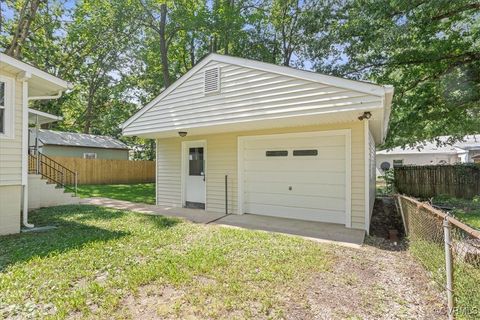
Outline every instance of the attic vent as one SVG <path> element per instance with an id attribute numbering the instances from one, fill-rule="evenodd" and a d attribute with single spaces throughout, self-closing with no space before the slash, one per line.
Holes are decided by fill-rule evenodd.
<path id="1" fill-rule="evenodd" d="M 220 90 L 220 69 L 218 68 L 213 68 L 211 69 L 205 70 L 204 79 L 204 93 L 209 94 L 207 93 L 212 93 L 219 92 Z"/>

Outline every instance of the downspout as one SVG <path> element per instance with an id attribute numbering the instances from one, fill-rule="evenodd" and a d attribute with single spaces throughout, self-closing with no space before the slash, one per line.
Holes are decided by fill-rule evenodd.
<path id="1" fill-rule="evenodd" d="M 23 77 L 23 88 L 22 109 L 23 117 L 22 140 L 22 151 L 23 149 L 22 164 L 23 169 L 22 176 L 23 198 L 23 205 L 22 224 L 27 228 L 33 228 L 35 225 L 28 223 L 28 143 L 28 102 L 35 100 L 45 100 L 56 99 L 60 98 L 63 92 L 59 91 L 57 95 L 49 96 L 44 96 L 28 97 L 28 77 Z M 38 125 L 38 116 L 37 118 L 37 127 Z"/>
<path id="2" fill-rule="evenodd" d="M 28 143 L 28 99 L 28 78 L 24 78 L 22 82 L 23 86 L 22 99 L 22 118 L 23 122 L 22 133 L 22 169 L 23 167 L 22 174 L 23 202 L 22 219 L 22 224 L 27 228 L 33 228 L 34 225 L 28 223 Z"/>

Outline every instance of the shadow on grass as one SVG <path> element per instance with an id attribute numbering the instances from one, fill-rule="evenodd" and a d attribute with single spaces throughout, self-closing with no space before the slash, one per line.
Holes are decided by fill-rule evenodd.
<path id="1" fill-rule="evenodd" d="M 42 232 L 22 233 L 0 237 L 0 272 L 9 266 L 27 261 L 35 257 L 44 257 L 59 254 L 82 247 L 87 244 L 97 242 L 106 242 L 132 235 L 135 231 L 135 223 L 144 224 L 149 224 L 158 229 L 166 229 L 175 225 L 181 221 L 158 216 L 144 216 L 140 214 L 132 220 L 120 221 L 133 213 L 94 206 L 74 205 L 39 209 L 31 213 L 31 221 L 36 227 L 47 226 L 53 226 L 57 228 Z M 101 224 L 101 227 L 94 224 Z"/>

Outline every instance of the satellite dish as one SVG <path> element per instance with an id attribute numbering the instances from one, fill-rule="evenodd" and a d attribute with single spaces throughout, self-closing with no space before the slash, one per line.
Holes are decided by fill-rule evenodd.
<path id="1" fill-rule="evenodd" d="M 390 168 L 390 163 L 388 162 L 382 162 L 380 166 L 380 168 L 384 171 L 389 170 Z"/>

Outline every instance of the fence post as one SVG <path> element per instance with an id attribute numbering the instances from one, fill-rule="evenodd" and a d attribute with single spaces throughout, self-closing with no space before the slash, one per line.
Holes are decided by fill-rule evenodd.
<path id="1" fill-rule="evenodd" d="M 395 204 L 397 209 L 400 213 L 402 218 L 404 228 L 406 236 L 410 235 L 409 234 L 409 230 L 408 221 L 404 214 L 403 208 L 402 205 L 401 195 L 398 195 L 396 198 Z"/>
<path id="2" fill-rule="evenodd" d="M 77 190 L 78 182 L 77 171 L 75 171 L 74 179 L 75 181 L 74 180 L 75 187 L 75 191 L 74 195 L 77 196 Z"/>
<path id="3" fill-rule="evenodd" d="M 453 286 L 453 272 L 452 257 L 451 230 L 451 226 L 447 216 L 443 221 L 444 237 L 445 256 L 446 268 L 446 287 L 448 306 L 448 320 L 454 320 L 454 309 Z"/>

